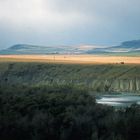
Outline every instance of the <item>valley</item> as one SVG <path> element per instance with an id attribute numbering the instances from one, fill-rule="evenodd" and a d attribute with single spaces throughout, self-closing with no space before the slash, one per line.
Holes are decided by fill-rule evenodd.
<path id="1" fill-rule="evenodd" d="M 70 57 L 67 61 L 64 61 L 64 56 L 55 55 L 45 56 L 39 56 L 25 55 L 24 57 L 21 55 L 3 55 L 0 59 L 0 138 L 3 140 L 8 139 L 21 140 L 29 139 L 32 140 L 46 140 L 44 139 L 53 140 L 69 140 L 73 139 L 88 140 L 94 139 L 95 140 L 133 140 L 131 139 L 139 140 L 140 123 L 140 104 L 139 106 L 140 98 L 140 71 L 139 58 L 126 58 L 124 64 L 120 64 L 121 59 L 120 58 L 117 64 L 111 57 L 108 57 L 108 62 L 105 58 L 97 62 L 93 62 L 96 57 L 91 56 L 93 59 L 84 55 L 83 58 L 79 56 Z M 131 62 L 135 60 L 136 64 Z"/>

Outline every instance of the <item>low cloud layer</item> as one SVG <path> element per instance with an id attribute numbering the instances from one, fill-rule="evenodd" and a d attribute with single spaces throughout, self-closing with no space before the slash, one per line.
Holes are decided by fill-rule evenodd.
<path id="1" fill-rule="evenodd" d="M 140 29 L 139 27 L 140 23 L 140 7 L 139 9 L 140 1 L 138 0 L 119 0 L 115 1 L 111 0 L 71 0 L 69 1 L 63 0 L 13 0 L 0 0 L 0 48 L 5 48 L 18 43 L 25 43 L 43 45 L 73 45 L 86 44 L 113 45 L 125 40 L 139 39 Z"/>

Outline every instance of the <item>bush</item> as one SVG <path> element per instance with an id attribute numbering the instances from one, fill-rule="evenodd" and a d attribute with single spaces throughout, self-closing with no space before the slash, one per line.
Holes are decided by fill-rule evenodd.
<path id="1" fill-rule="evenodd" d="M 12 140 L 10 139 L 19 140 L 71 140 L 71 139 L 75 140 L 79 139 L 80 140 L 133 140 L 131 139 L 140 140 L 139 132 L 140 134 L 140 107 L 134 104 L 132 107 L 125 110 L 116 111 L 111 107 L 104 106 L 96 104 L 94 98 L 88 94 L 88 91 L 82 87 L 76 87 L 72 85 L 60 85 L 62 86 L 54 85 L 38 86 L 34 87 L 24 86 L 17 86 L 8 86 L 4 88 L 4 86 L 0 88 L 0 139 L 3 140 Z"/>

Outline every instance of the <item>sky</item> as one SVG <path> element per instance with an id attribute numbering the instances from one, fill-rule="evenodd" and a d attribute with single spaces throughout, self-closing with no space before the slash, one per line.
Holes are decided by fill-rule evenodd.
<path id="1" fill-rule="evenodd" d="M 28 44 L 48 46 L 67 45 L 83 45 L 87 44 L 90 45 L 94 44 L 99 45 L 109 45 L 107 46 L 117 45 L 121 42 L 129 40 L 140 39 L 140 0 L 0 0 L 0 49 L 7 48 L 15 44 Z"/>

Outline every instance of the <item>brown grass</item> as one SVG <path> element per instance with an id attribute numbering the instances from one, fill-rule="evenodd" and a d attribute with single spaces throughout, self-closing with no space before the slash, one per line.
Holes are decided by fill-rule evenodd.
<path id="1" fill-rule="evenodd" d="M 89 55 L 0 55 L 0 62 L 39 62 L 62 63 L 74 63 L 79 64 L 83 63 L 84 64 L 114 64 L 124 62 L 126 64 L 140 64 L 140 57 L 134 57 L 118 56 L 105 56 Z"/>

